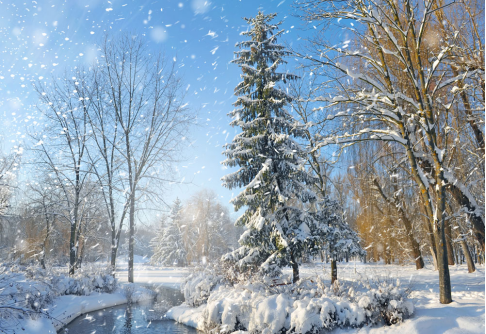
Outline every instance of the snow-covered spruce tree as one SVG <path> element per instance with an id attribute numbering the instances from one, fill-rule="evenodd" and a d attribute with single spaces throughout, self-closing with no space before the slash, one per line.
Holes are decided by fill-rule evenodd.
<path id="1" fill-rule="evenodd" d="M 285 47 L 277 44 L 277 39 L 284 30 L 277 31 L 280 23 L 270 24 L 277 14 L 264 14 L 260 12 L 255 18 L 245 18 L 251 28 L 241 35 L 249 36 L 250 40 L 235 44 L 242 50 L 235 52 L 237 58 L 232 61 L 242 69 L 242 80 L 234 90 L 238 98 L 234 104 L 236 109 L 229 114 L 233 119 L 230 124 L 241 128 L 242 132 L 236 135 L 231 143 L 225 145 L 224 155 L 228 158 L 222 164 L 230 167 L 239 166 L 239 170 L 222 178 L 224 186 L 230 189 L 244 187 L 243 191 L 232 200 L 236 210 L 246 206 L 246 211 L 236 222 L 236 226 L 246 226 L 246 230 L 239 239 L 240 248 L 224 256 L 224 260 L 234 260 L 242 268 L 258 267 L 262 272 L 270 276 L 277 276 L 283 266 L 292 266 L 294 283 L 299 280 L 299 271 L 298 260 L 302 255 L 317 252 L 323 235 L 322 225 L 317 223 L 314 215 L 307 210 L 309 203 L 314 202 L 316 197 L 309 187 L 315 180 L 304 168 L 304 157 L 306 153 L 295 139 L 303 137 L 305 126 L 294 120 L 285 108 L 291 98 L 277 86 L 279 82 L 296 79 L 295 75 L 277 72 L 277 67 L 285 61 L 281 58 L 289 54 Z"/>
<path id="2" fill-rule="evenodd" d="M 153 251 L 153 255 L 151 259 L 151 264 L 170 266 L 184 266 L 186 263 L 187 253 L 183 241 L 183 237 L 178 222 L 180 221 L 181 213 L 181 207 L 180 202 L 177 198 L 169 216 L 162 219 L 161 225 L 157 231 L 156 236 L 152 239 L 151 244 Z"/>
<path id="3" fill-rule="evenodd" d="M 348 224 L 341 206 L 338 201 L 333 200 L 326 196 L 324 199 L 319 202 L 319 208 L 316 213 L 316 218 L 322 225 L 327 226 L 327 230 L 325 234 L 325 242 L 324 247 L 331 258 L 331 281 L 333 284 L 337 277 L 337 266 L 336 261 L 347 256 L 365 256 L 367 252 L 361 248 L 359 236 Z"/>
<path id="4" fill-rule="evenodd" d="M 181 202 L 179 198 L 176 198 L 171 209 L 170 216 L 169 215 L 170 220 L 174 223 L 180 228 L 181 223 L 182 219 L 182 206 Z"/>

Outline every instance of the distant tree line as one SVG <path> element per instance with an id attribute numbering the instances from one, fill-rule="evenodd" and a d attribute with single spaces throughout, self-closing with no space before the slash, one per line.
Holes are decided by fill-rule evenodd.
<path id="1" fill-rule="evenodd" d="M 202 190 L 190 197 L 184 205 L 178 198 L 174 203 L 169 214 L 161 218 L 155 238 L 151 242 L 153 254 L 151 260 L 152 264 L 171 266 L 185 266 L 193 264 L 216 262 L 225 254 L 237 248 L 239 236 L 243 232 L 243 228 L 234 226 L 234 222 L 230 216 L 228 208 L 219 201 L 215 192 L 208 190 Z"/>

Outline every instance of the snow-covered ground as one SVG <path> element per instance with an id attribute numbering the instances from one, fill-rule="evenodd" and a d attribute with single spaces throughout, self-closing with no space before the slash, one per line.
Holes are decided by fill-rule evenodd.
<path id="1" fill-rule="evenodd" d="M 415 308 L 413 316 L 400 324 L 389 327 L 364 327 L 360 329 L 335 329 L 333 333 L 345 334 L 352 333 L 386 334 L 393 333 L 447 333 L 451 334 L 468 333 L 485 333 L 485 282 L 484 267 L 480 266 L 475 273 L 468 274 L 466 266 L 450 266 L 451 275 L 453 303 L 444 306 L 438 302 L 438 273 L 429 267 L 418 271 L 411 265 L 403 266 L 353 262 L 338 264 L 338 274 L 341 281 L 355 281 L 359 275 L 373 276 L 378 275 L 387 275 L 400 279 L 402 286 L 412 282 L 414 290 L 411 295 Z M 126 303 L 126 296 L 119 291 L 112 294 L 103 294 L 95 293 L 89 296 L 75 296 L 69 295 L 58 297 L 48 309 L 50 315 L 64 323 L 69 322 L 81 314 L 111 306 Z M 135 265 L 135 282 L 142 285 L 147 284 L 159 285 L 171 288 L 178 289 L 182 280 L 188 275 L 191 270 L 186 268 L 172 268 L 154 267 L 140 262 Z M 195 328 L 204 309 L 204 305 L 196 309 L 185 306 L 173 308 L 168 317 Z M 27 321 L 22 323 L 22 333 L 54 333 L 60 326 L 61 322 L 40 319 L 36 321 Z M 325 284 L 330 284 L 330 265 L 318 263 L 313 265 L 305 265 L 301 267 L 301 277 L 307 277 L 324 274 Z M 126 267 L 122 264 L 117 275 L 121 283 L 126 282 L 127 274 Z M 290 274 L 290 270 L 284 272 Z"/>
<path id="2" fill-rule="evenodd" d="M 128 302 L 126 295 L 121 289 L 112 294 L 104 293 L 94 293 L 88 296 L 65 295 L 56 298 L 53 303 L 43 310 L 51 319 L 41 316 L 33 320 L 28 318 L 20 321 L 12 328 L 9 327 L 7 332 L 30 334 L 55 334 L 58 330 L 78 317 L 86 313 L 106 308 L 124 304 Z M 137 302 L 153 298 L 153 295 L 146 289 L 135 288 L 132 300 Z"/>
<path id="3" fill-rule="evenodd" d="M 142 263 L 134 263 L 134 282 L 141 285 L 152 285 L 175 289 L 180 289 L 180 284 L 189 273 L 190 269 L 186 268 L 168 267 L 157 267 Z M 122 263 L 117 268 L 116 276 L 121 284 L 128 281 L 128 267 Z"/>
<path id="4" fill-rule="evenodd" d="M 415 333 L 438 334 L 445 333 L 452 334 L 485 333 L 485 274 L 483 266 L 478 266 L 476 272 L 469 274 L 465 265 L 459 266 L 450 266 L 453 302 L 447 305 L 439 304 L 438 272 L 433 270 L 432 265 L 417 271 L 413 265 L 407 266 L 356 263 L 356 273 L 364 273 L 369 276 L 388 274 L 401 280 L 403 284 L 411 280 L 414 290 L 411 295 L 415 308 L 414 316 L 397 326 L 374 328 L 361 328 L 358 333 L 380 334 L 385 333 Z M 354 263 L 342 264 L 338 267 L 340 279 L 355 280 Z M 304 275 L 311 275 L 319 266 L 315 268 L 303 268 Z M 336 333 L 345 333 L 353 332 L 357 330 L 336 330 Z M 330 265 L 324 266 L 329 273 Z"/>
<path id="5" fill-rule="evenodd" d="M 41 317 L 35 320 L 28 320 L 24 323 L 21 323 L 14 329 L 14 333 L 41 334 L 54 334 L 65 325 L 69 323 L 82 314 L 113 306 L 121 305 L 127 303 L 127 299 L 123 293 L 119 292 L 111 294 L 93 294 L 89 296 L 81 296 L 67 295 L 58 297 L 50 307 L 44 311 L 50 315 L 52 319 Z"/>
<path id="6" fill-rule="evenodd" d="M 356 281 L 360 275 L 370 277 L 380 275 L 386 275 L 400 280 L 402 285 L 412 284 L 413 290 L 411 297 L 415 306 L 414 315 L 400 324 L 387 327 L 364 327 L 360 329 L 336 329 L 333 333 L 368 333 L 372 334 L 393 333 L 447 333 L 451 334 L 468 333 L 485 333 L 485 283 L 484 266 L 479 267 L 475 273 L 468 274 L 466 266 L 450 266 L 453 303 L 446 305 L 439 304 L 438 272 L 432 270 L 430 266 L 418 271 L 411 265 L 404 266 L 376 264 L 370 263 L 366 264 L 350 262 L 338 264 L 338 274 L 341 281 Z M 193 327 L 197 326 L 198 320 L 205 308 L 204 305 L 196 309 L 184 306 L 174 308 L 168 313 L 168 317 Z M 330 265 L 318 263 L 314 265 L 306 265 L 301 268 L 301 277 L 309 277 L 324 273 L 324 277 L 330 277 Z M 325 284 L 331 284 L 328 279 Z"/>
<path id="7" fill-rule="evenodd" d="M 143 287 L 144 284 L 151 284 L 158 283 L 163 286 L 178 289 L 180 286 L 179 281 L 186 275 L 187 271 L 176 271 L 178 274 L 169 274 L 172 270 L 169 268 L 157 268 L 149 266 L 145 266 L 142 261 L 137 261 L 135 268 L 135 275 L 140 280 L 139 284 L 126 284 L 126 268 L 123 272 L 123 262 L 121 266 L 121 279 L 119 279 L 118 289 L 110 293 L 104 293 L 92 292 L 81 296 L 70 294 L 61 295 L 54 298 L 52 302 L 44 306 L 41 310 L 50 317 L 39 316 L 32 320 L 29 316 L 19 317 L 18 321 L 4 322 L 5 328 L 0 327 L 0 332 L 5 329 L 6 333 L 41 334 L 54 334 L 61 328 L 83 314 L 119 305 L 126 304 L 128 301 L 127 295 L 130 295 L 130 299 L 134 302 L 138 302 L 154 298 L 154 292 Z M 11 279 L 11 285 L 20 284 L 34 291 L 42 291 L 46 290 L 46 283 L 41 280 L 33 280 L 27 279 L 24 275 L 17 273 L 6 277 Z M 67 268 L 56 268 L 61 272 L 67 272 Z M 89 284 L 94 283 L 85 278 L 83 282 Z M 8 287 L 10 283 L 4 281 L 3 288 Z M 58 284 L 54 289 L 62 287 L 62 284 Z M 105 267 L 105 264 L 96 264 L 101 267 Z M 0 289 L 0 293 L 5 292 L 4 290 Z"/>

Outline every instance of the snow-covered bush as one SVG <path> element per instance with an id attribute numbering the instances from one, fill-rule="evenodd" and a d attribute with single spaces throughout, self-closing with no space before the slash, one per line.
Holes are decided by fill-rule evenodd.
<path id="1" fill-rule="evenodd" d="M 181 285 L 181 290 L 184 296 L 185 303 L 190 306 L 198 306 L 206 302 L 212 290 L 223 281 L 223 277 L 220 273 L 220 268 L 213 265 L 209 265 L 205 268 L 197 268 L 185 279 Z"/>
<path id="2" fill-rule="evenodd" d="M 57 275 L 53 275 L 51 279 L 53 285 L 60 295 L 88 295 L 94 292 L 99 292 L 110 293 L 117 289 L 117 282 L 109 268 L 102 267 L 94 265 L 85 265 L 84 267 L 77 270 L 74 276 L 67 276 L 63 273 L 58 273 Z"/>
<path id="3" fill-rule="evenodd" d="M 412 302 L 407 299 L 411 291 L 411 285 L 405 288 L 402 288 L 399 280 L 394 281 L 392 278 L 388 277 L 383 278 L 375 277 L 372 281 L 364 284 L 368 290 L 359 297 L 358 298 L 358 305 L 362 308 L 366 310 L 367 316 L 373 323 L 377 323 L 382 319 L 388 325 L 399 323 L 405 318 L 410 316 L 413 314 L 414 308 Z"/>
<path id="4" fill-rule="evenodd" d="M 67 276 L 63 273 L 66 269 L 62 269 L 50 268 L 46 270 L 38 266 L 25 266 L 21 265 L 17 262 L 9 262 L 0 265 L 0 332 L 7 329 L 14 323 L 20 319 L 28 317 L 34 317 L 41 313 L 58 296 L 71 294 L 80 295 L 88 295 L 94 292 L 104 292 L 109 293 L 114 291 L 117 287 L 117 282 L 109 270 L 103 267 L 92 265 L 86 265 L 81 269 L 77 270 L 76 274 L 72 277 Z"/>
<path id="5" fill-rule="evenodd" d="M 104 267 L 89 265 L 77 270 L 75 275 L 71 277 L 64 274 L 60 269 L 50 268 L 46 270 L 38 266 L 23 266 L 16 263 L 5 263 L 0 266 L 0 301 L 8 297 L 14 304 L 34 311 L 39 310 L 49 304 L 55 297 L 63 295 L 88 295 L 94 292 L 101 292 L 110 293 L 117 289 L 117 281 L 110 271 Z"/>
<path id="6" fill-rule="evenodd" d="M 290 328 L 298 333 L 317 333 L 324 329 L 330 330 L 336 327 L 359 327 L 366 323 L 366 318 L 365 311 L 361 308 L 357 304 L 345 299 L 340 299 L 335 297 L 325 298 L 327 297 L 311 298 L 305 298 L 294 302 L 294 310 L 291 315 L 291 321 Z"/>
<path id="7" fill-rule="evenodd" d="M 19 273 L 13 273 L 9 274 L 3 273 L 0 276 L 0 305 L 8 305 L 22 309 L 38 311 L 44 306 L 50 303 L 54 299 L 56 294 L 54 293 L 50 284 L 49 283 L 32 281 L 27 279 L 26 275 Z"/>
<path id="8" fill-rule="evenodd" d="M 302 280 L 296 284 L 275 284 L 251 282 L 229 285 L 222 281 L 214 281 L 214 276 L 205 276 L 203 270 L 194 275 L 186 289 L 192 292 L 189 306 L 199 306 L 206 301 L 206 306 L 198 323 L 198 328 L 217 333 L 232 333 L 239 330 L 248 331 L 252 333 L 279 333 L 288 332 L 308 334 L 346 327 L 356 328 L 366 325 L 381 323 L 388 325 L 398 323 L 413 313 L 413 305 L 407 298 L 411 288 L 401 286 L 400 282 L 389 278 L 326 286 L 320 276 Z"/>
<path id="9" fill-rule="evenodd" d="M 12 272 L 10 267 L 0 266 L 0 332 L 7 331 L 10 327 L 15 325 L 15 322 L 19 319 L 24 319 L 42 312 L 42 308 L 46 305 L 52 302 L 56 295 L 49 283 L 38 281 L 31 281 L 24 273 L 16 272 Z"/>

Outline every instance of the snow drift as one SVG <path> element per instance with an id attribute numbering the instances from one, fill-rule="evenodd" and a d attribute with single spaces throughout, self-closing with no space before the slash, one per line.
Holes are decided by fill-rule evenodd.
<path id="1" fill-rule="evenodd" d="M 189 303 L 171 309 L 167 314 L 167 318 L 207 331 L 222 333 L 233 333 L 239 330 L 269 334 L 285 332 L 308 333 L 317 333 L 324 329 L 329 330 L 339 327 L 349 327 L 353 328 L 382 323 L 389 325 L 398 323 L 413 314 L 414 306 L 407 298 L 410 291 L 409 287 L 402 287 L 399 281 L 388 278 L 377 278 L 370 282 L 364 281 L 354 284 L 325 286 L 321 277 L 308 278 L 296 284 L 277 283 L 273 284 L 254 282 L 231 285 L 224 284 L 221 276 L 196 273 L 189 277 L 181 287 Z"/>

